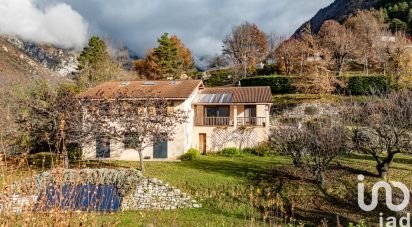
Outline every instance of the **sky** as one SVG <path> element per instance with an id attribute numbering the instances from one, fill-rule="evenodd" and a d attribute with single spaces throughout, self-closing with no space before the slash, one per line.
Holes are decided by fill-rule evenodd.
<path id="1" fill-rule="evenodd" d="M 266 33 L 274 32 L 279 35 L 290 35 L 301 25 L 315 14 L 318 10 L 331 4 L 334 0 L 0 0 L 0 33 L 7 34 L 17 34 L 28 40 L 49 42 L 62 47 L 70 47 L 81 49 L 91 35 L 98 35 L 111 40 L 115 45 L 123 44 L 140 56 L 144 55 L 147 49 L 155 47 L 157 38 L 165 32 L 177 35 L 193 53 L 196 57 L 219 54 L 221 50 L 222 41 L 230 32 L 234 26 L 246 21 L 255 23 Z"/>

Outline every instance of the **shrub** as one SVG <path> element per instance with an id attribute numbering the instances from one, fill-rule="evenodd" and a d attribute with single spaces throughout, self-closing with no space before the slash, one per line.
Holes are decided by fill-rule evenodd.
<path id="1" fill-rule="evenodd" d="M 279 72 L 278 68 L 276 64 L 272 64 L 268 65 L 266 63 L 263 68 L 259 69 L 256 69 L 255 75 L 257 76 L 264 75 L 270 75 L 275 74 Z"/>
<path id="2" fill-rule="evenodd" d="M 268 156 L 270 154 L 271 150 L 271 149 L 268 143 L 264 142 L 259 143 L 254 149 L 255 151 L 255 155 L 260 156 Z"/>
<path id="3" fill-rule="evenodd" d="M 209 72 L 211 76 L 206 80 L 204 82 L 207 86 L 212 87 L 220 86 L 224 86 L 232 83 L 231 75 L 233 74 L 231 70 L 226 70 L 222 69 L 222 70 L 211 71 Z"/>
<path id="4" fill-rule="evenodd" d="M 249 147 L 242 149 L 242 153 L 245 154 L 249 155 L 262 156 L 267 156 L 270 154 L 271 150 L 270 145 L 266 142 L 261 142 L 263 143 L 259 143 L 257 146 L 253 147 Z"/>
<path id="5" fill-rule="evenodd" d="M 82 151 L 81 147 L 76 144 L 70 144 L 68 148 L 67 147 L 69 160 L 73 161 L 77 161 L 82 159 Z"/>
<path id="6" fill-rule="evenodd" d="M 220 153 L 220 155 L 227 157 L 240 157 L 242 156 L 242 152 L 237 148 L 231 147 L 232 148 L 227 148 L 223 149 Z"/>
<path id="7" fill-rule="evenodd" d="M 367 95 L 371 93 L 372 91 L 381 92 L 386 92 L 390 90 L 390 84 L 389 80 L 385 77 L 381 76 L 352 76 L 347 79 L 348 80 L 347 85 L 345 92 L 352 95 Z"/>
<path id="8" fill-rule="evenodd" d="M 294 77 L 288 76 L 284 76 L 273 75 L 269 76 L 261 76 L 257 77 L 245 78 L 241 80 L 241 84 L 243 87 L 260 86 L 270 86 L 272 91 L 272 94 L 284 94 L 293 93 L 295 92 L 295 88 L 293 85 L 293 81 Z"/>
<path id="9" fill-rule="evenodd" d="M 197 160 L 200 156 L 200 151 L 196 149 L 192 148 L 190 149 L 184 154 L 179 158 L 183 161 Z"/>
<path id="10" fill-rule="evenodd" d="M 242 148 L 242 153 L 248 155 L 256 155 L 256 151 L 255 148 L 248 147 L 243 149 Z"/>

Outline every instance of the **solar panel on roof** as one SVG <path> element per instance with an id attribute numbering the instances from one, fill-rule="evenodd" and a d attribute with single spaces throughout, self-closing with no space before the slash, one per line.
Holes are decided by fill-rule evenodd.
<path id="1" fill-rule="evenodd" d="M 144 85 L 155 85 L 158 83 L 151 81 L 146 81 L 145 80 Z"/>
<path id="2" fill-rule="evenodd" d="M 195 100 L 195 103 L 217 103 L 215 104 L 222 103 L 232 103 L 233 101 L 233 95 L 228 93 L 222 93 L 220 94 L 198 94 Z"/>

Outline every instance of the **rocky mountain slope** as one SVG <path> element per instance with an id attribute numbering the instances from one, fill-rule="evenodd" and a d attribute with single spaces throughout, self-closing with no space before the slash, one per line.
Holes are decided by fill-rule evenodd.
<path id="1" fill-rule="evenodd" d="M 77 65 L 77 52 L 61 49 L 48 45 L 24 41 L 14 36 L 0 36 L 0 84 L 19 83 L 25 82 L 34 77 L 40 77 L 52 80 L 60 80 L 69 77 L 72 73 L 76 71 Z"/>
<path id="2" fill-rule="evenodd" d="M 50 45 L 45 44 L 41 44 L 25 41 L 22 40 L 15 36 L 9 36 L 4 38 L 9 43 L 23 52 L 29 56 L 38 63 L 44 67 L 56 73 L 61 76 L 66 76 L 76 71 L 77 65 L 78 64 L 77 59 L 78 52 L 70 50 L 66 50 L 54 47 Z"/>
<path id="3" fill-rule="evenodd" d="M 320 28 L 324 21 L 329 20 L 335 20 L 339 22 L 343 22 L 359 10 L 367 9 L 375 7 L 382 4 L 383 0 L 337 0 L 327 7 L 322 9 L 311 19 L 299 28 L 295 34 L 298 35 L 299 33 L 306 24 L 306 23 L 310 23 L 313 31 L 318 32 Z"/>

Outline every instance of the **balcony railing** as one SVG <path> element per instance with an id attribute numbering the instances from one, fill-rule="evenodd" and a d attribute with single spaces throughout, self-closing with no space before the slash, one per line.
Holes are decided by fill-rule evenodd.
<path id="1" fill-rule="evenodd" d="M 233 120 L 229 117 L 206 117 L 202 118 L 198 118 L 196 121 L 196 125 L 199 126 L 233 126 Z"/>
<path id="2" fill-rule="evenodd" d="M 238 117 L 237 120 L 237 125 L 240 126 L 261 126 L 265 127 L 266 125 L 266 118 L 264 117 Z"/>
<path id="3" fill-rule="evenodd" d="M 232 118 L 228 117 L 206 117 L 202 118 L 197 118 L 195 122 L 197 127 L 198 126 L 234 126 L 234 121 Z M 266 118 L 264 117 L 238 117 L 236 123 L 237 121 L 237 126 L 258 126 L 265 127 L 266 125 Z"/>

